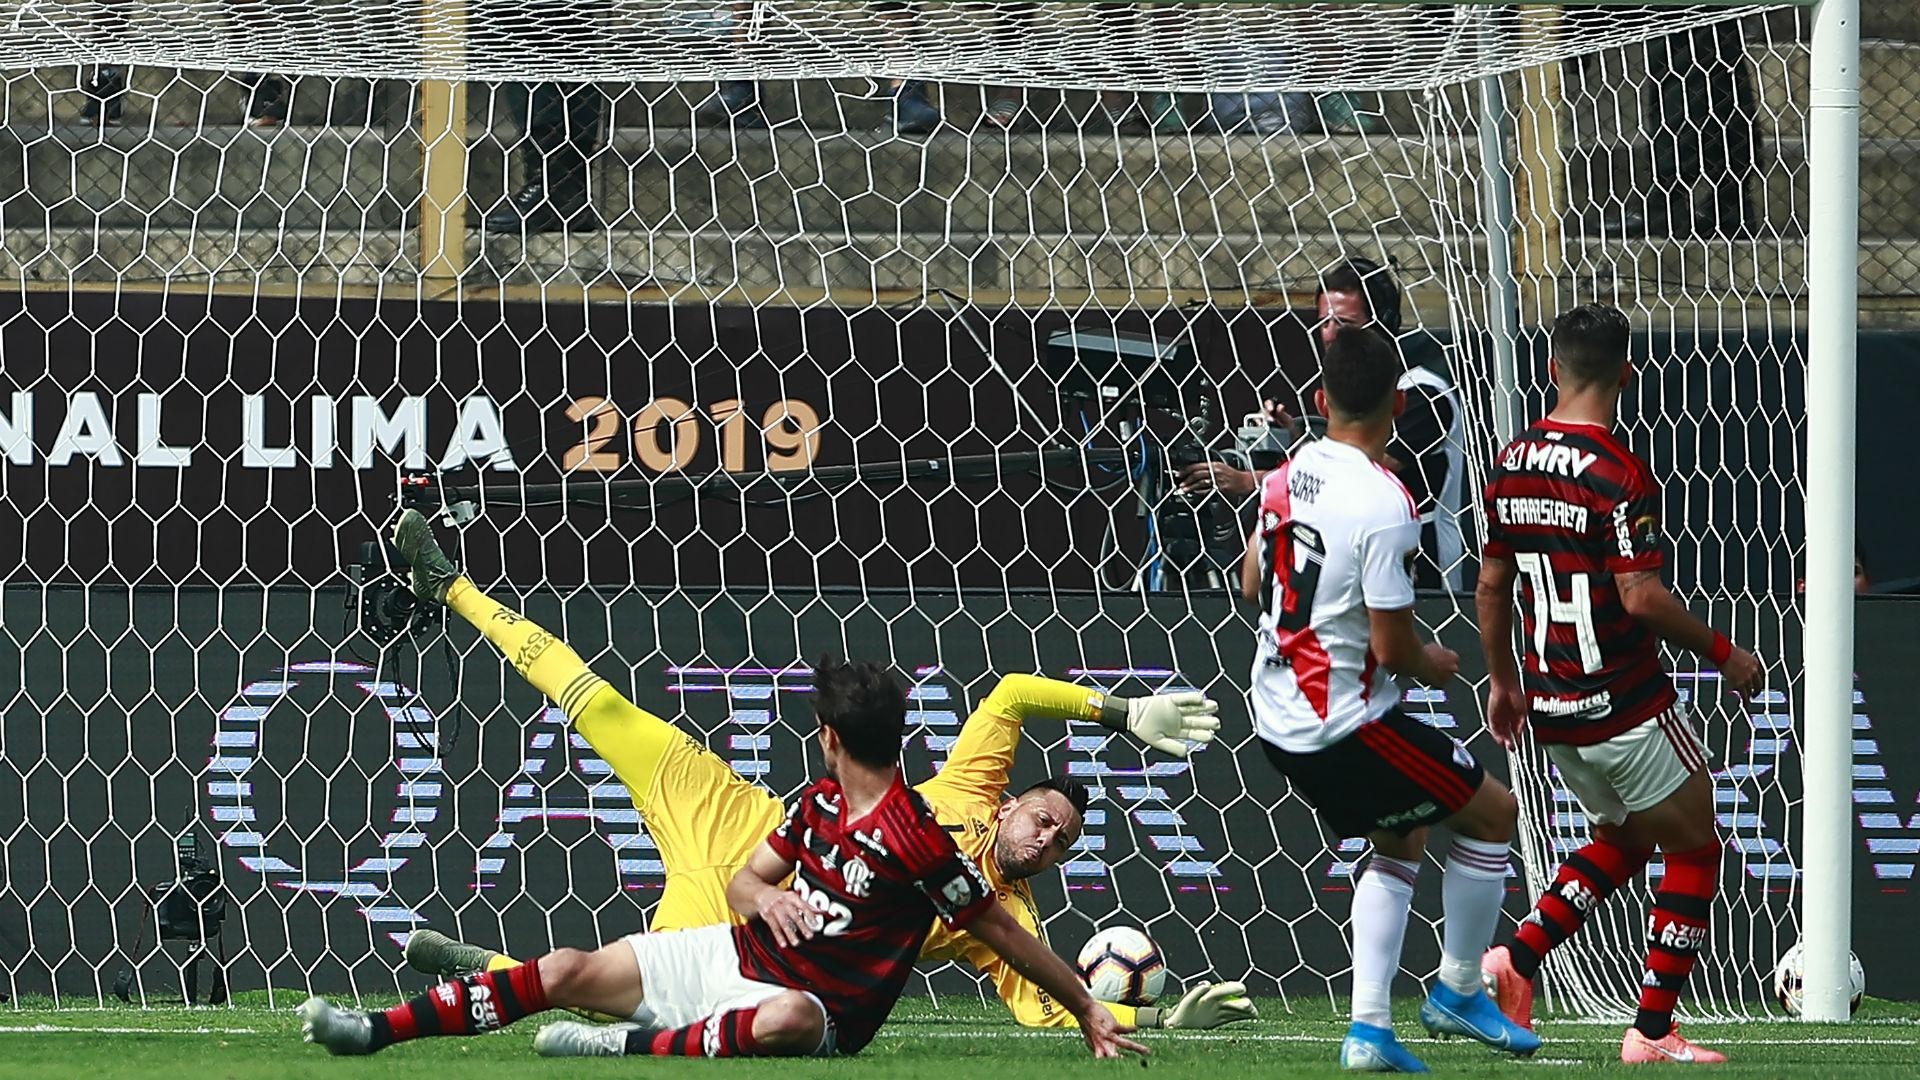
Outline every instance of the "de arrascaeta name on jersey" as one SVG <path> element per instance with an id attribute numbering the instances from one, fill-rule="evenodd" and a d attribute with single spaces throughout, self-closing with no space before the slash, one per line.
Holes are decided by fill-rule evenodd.
<path id="1" fill-rule="evenodd" d="M 1584 533 L 1588 529 L 1589 511 L 1586 507 L 1556 499 L 1540 497 L 1497 497 L 1494 501 L 1496 515 L 1503 526 L 1537 526 L 1561 528 Z"/>

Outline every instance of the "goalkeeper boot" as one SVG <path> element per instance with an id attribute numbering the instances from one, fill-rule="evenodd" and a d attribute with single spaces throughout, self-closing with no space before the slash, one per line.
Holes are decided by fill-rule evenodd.
<path id="1" fill-rule="evenodd" d="M 1513 965 L 1511 951 L 1506 945 L 1490 948 L 1482 959 L 1482 985 L 1506 1016 L 1517 1025 L 1530 1031 L 1534 1029 L 1532 1015 L 1534 991 L 1531 979 L 1521 976 Z"/>
<path id="2" fill-rule="evenodd" d="M 474 945 L 463 943 L 434 930 L 422 929 L 411 932 L 403 951 L 404 959 L 413 970 L 426 974 L 448 978 L 459 978 L 488 970 L 488 966 L 499 953 Z"/>
<path id="3" fill-rule="evenodd" d="M 642 1024 L 624 1023 L 604 1026 L 573 1021 L 562 1021 L 542 1026 L 536 1034 L 532 1045 L 537 1055 L 549 1057 L 617 1057 L 627 1055 L 627 1037 L 630 1032 L 645 1030 Z"/>
<path id="4" fill-rule="evenodd" d="M 366 1012 L 335 1007 L 322 997 L 314 996 L 306 1000 L 296 1011 L 301 1020 L 304 1041 L 321 1045 L 334 1055 L 365 1055 L 373 1052 L 371 1018 Z"/>
<path id="5" fill-rule="evenodd" d="M 407 508 L 397 520 L 393 532 L 393 543 L 411 568 L 410 582 L 412 591 L 419 599 L 437 603 L 443 602 L 448 587 L 459 574 L 458 568 L 439 546 L 427 518 L 416 510 Z"/>
<path id="6" fill-rule="evenodd" d="M 1538 1036 L 1510 1020 L 1484 990 L 1476 988 L 1471 994 L 1463 994 L 1442 983 L 1437 983 L 1419 1011 L 1421 1023 L 1433 1036 L 1458 1035 L 1474 1039 L 1492 1048 L 1524 1056 L 1534 1053 L 1542 1043 Z"/>
<path id="7" fill-rule="evenodd" d="M 1339 1051 L 1341 1068 L 1352 1071 L 1414 1073 L 1426 1073 L 1431 1070 L 1398 1041 L 1391 1028 L 1379 1027 L 1354 1021 L 1351 1025 Z"/>

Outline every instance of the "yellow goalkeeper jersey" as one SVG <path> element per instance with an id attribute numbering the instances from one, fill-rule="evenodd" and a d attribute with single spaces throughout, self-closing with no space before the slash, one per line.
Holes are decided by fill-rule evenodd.
<path id="1" fill-rule="evenodd" d="M 916 786 L 961 849 L 977 863 L 996 892 L 997 899 L 1019 923 L 1045 941 L 1042 919 L 1028 882 L 1004 880 L 992 853 L 998 827 L 997 812 L 1004 798 L 1024 719 L 1030 714 L 1079 719 L 1097 719 L 1104 695 L 1086 688 L 1030 675 L 1005 676 L 965 723 L 939 774 Z M 1075 1018 L 1041 988 L 1024 978 L 987 946 L 962 930 L 952 930 L 937 920 L 920 953 L 923 960 L 959 960 L 986 974 L 1019 1023 L 1028 1026 L 1077 1026 Z M 1108 1005 L 1122 1023 L 1134 1024 L 1137 1011 L 1127 1005 Z"/>

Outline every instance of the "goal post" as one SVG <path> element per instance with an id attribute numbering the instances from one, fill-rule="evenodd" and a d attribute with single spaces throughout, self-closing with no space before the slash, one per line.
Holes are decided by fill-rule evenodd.
<path id="1" fill-rule="evenodd" d="M 1851 1015 L 1850 959 L 1853 864 L 1854 615 L 1856 350 L 1858 318 L 1857 275 L 1859 228 L 1860 37 L 1858 0 L 1822 0 L 1813 8 L 1808 119 L 1808 160 L 1823 163 L 1809 175 L 1807 543 L 1806 623 L 1812 629 L 1805 655 L 1806 689 L 1806 852 L 1802 930 L 1805 952 L 1803 1016 L 1810 1021 L 1846 1021 Z"/>
<path id="2" fill-rule="evenodd" d="M 212 838 L 245 940 L 223 959 L 235 988 L 296 982 L 390 993 L 394 944 L 416 925 L 545 943 L 627 930 L 659 895 L 658 852 L 595 758 L 456 625 L 457 680 L 378 652 L 341 614 L 343 546 L 373 539 L 403 471 L 476 496 L 462 558 L 606 669 L 603 673 L 778 795 L 804 779 L 804 662 L 824 648 L 875 650 L 915 678 L 914 768 L 934 768 L 995 675 L 1026 670 L 1136 692 L 1191 684 L 1223 702 L 1231 736 L 1189 765 L 1146 759 L 1088 729 L 1029 724 L 1020 759 L 1094 782 L 1099 823 L 1045 894 L 1056 943 L 1124 919 L 1160 938 L 1175 975 L 1249 979 L 1259 992 L 1331 999 L 1351 962 L 1338 936 L 1359 848 L 1324 837 L 1300 800 L 1254 767 L 1243 714 L 1251 628 L 1223 591 L 1217 549 L 1238 547 L 1238 508 L 1171 491 L 1178 455 L 1236 452 L 1242 420 L 1273 396 L 1305 406 L 1317 368 L 1311 313 L 1320 272 L 1352 255 L 1387 264 L 1405 292 L 1403 345 L 1458 392 L 1469 493 L 1496 449 L 1546 405 L 1543 328 L 1568 303 L 1614 301 L 1634 318 L 1639 379 L 1624 426 L 1668 484 L 1676 593 L 1776 661 L 1774 694 L 1747 707 L 1718 701 L 1713 673 L 1674 659 L 1719 758 L 1728 889 L 1686 1008 L 1699 1017 L 1763 1014 L 1778 952 L 1805 942 L 1808 1018 L 1845 1018 L 1853 839 L 1852 434 L 1860 163 L 1858 0 L 1784 3 L 917 3 L 899 7 L 832 0 L 290 0 L 278 4 L 0 1 L 0 549 L 23 554 L 1 577 L 0 992 L 104 997 L 121 963 L 152 977 L 180 954 L 139 935 L 138 902 L 188 821 Z M 1592 1017 L 1622 1012 L 1635 990 L 1650 884 L 1642 880 L 1545 969 L 1551 1007 Z M 1514 902 L 1535 896 L 1586 824 L 1532 747 L 1510 762 L 1524 814 Z M 529 177 L 578 174 L 592 222 L 566 230 L 503 230 L 486 222 Z M 1417 700 L 1489 760 L 1477 683 Z M 504 84 L 585 87 L 542 142 Z M 236 79 L 265 71 L 294 82 L 284 124 L 255 125 Z M 1476 650 L 1469 597 L 1428 592 L 1420 616 L 1463 653 Z M 923 83 L 945 119 L 930 136 L 896 130 L 892 82 Z M 714 107 L 716 84 L 753 80 L 763 128 Z M 1727 222 L 1646 222 L 1724 196 L 1741 202 Z M 1438 935 L 1416 924 L 1407 971 L 1430 976 Z M 1737 196 L 1697 175 L 1715 153 Z M 1075 351 L 1099 339 L 1109 369 Z"/>

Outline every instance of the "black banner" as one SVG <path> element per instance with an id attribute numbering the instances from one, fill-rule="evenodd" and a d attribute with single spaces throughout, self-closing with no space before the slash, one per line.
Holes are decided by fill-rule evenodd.
<path id="1" fill-rule="evenodd" d="M 674 480 L 643 508 L 592 518 L 552 504 L 507 508 L 465 555 L 479 577 L 538 566 L 540 583 L 862 585 L 1093 587 L 1103 552 L 1124 562 L 1108 573 L 1122 582 L 1144 532 L 1126 485 L 1080 471 L 1048 480 L 1027 464 L 983 480 L 872 480 L 775 500 L 718 485 L 688 499 L 684 479 L 845 465 L 896 467 L 902 460 L 1033 453 L 1081 421 L 1063 415 L 1057 385 L 1037 364 L 1045 335 L 1072 322 L 1066 313 L 903 311 L 686 306 L 304 302 L 274 298 L 29 293 L 0 296 L 0 470 L 0 549 L 23 550 L 30 580 L 141 583 L 328 582 L 340 565 L 341 536 L 365 540 L 392 512 L 399 472 L 441 470 L 450 483 L 570 483 L 589 490 L 609 480 Z M 1154 333 L 1193 349 L 1215 401 L 1205 408 L 1218 434 L 1223 397 L 1235 415 L 1257 406 L 1264 387 L 1301 385 L 1314 367 L 1303 324 L 1288 311 L 1212 310 L 1100 315 L 1099 325 Z"/>
<path id="2" fill-rule="evenodd" d="M 1190 356 L 1178 413 L 1157 412 L 1128 465 L 1164 472 L 1166 444 L 1195 435 L 1179 421 L 1203 417 L 1199 440 L 1218 448 L 1264 396 L 1299 410 L 1318 368 L 1301 313 L 1278 309 L 1063 312 L 605 304 L 415 303 L 261 297 L 35 292 L 0 294 L 0 549 L 24 553 L 12 581 L 162 584 L 321 584 L 334 580 L 342 549 L 370 537 L 391 512 L 401 471 L 441 471 L 450 484 L 568 484 L 589 495 L 609 481 L 658 482 L 636 509 L 563 508 L 552 499 L 496 502 L 464 556 L 480 578 L 561 587 L 579 583 L 743 587 L 1124 588 L 1151 540 L 1126 468 L 1038 468 L 1022 455 L 1084 439 L 1117 450 L 1116 424 L 1061 398 L 1062 381 L 1041 362 L 1047 335 L 1068 325 L 1143 333 Z M 1804 412 L 1801 346 L 1789 332 L 1649 337 L 1636 341 L 1638 370 L 1623 428 L 1661 477 L 1675 533 L 1674 580 L 1701 593 L 1782 590 L 1798 576 L 1802 495 L 1796 438 Z M 1920 556 L 1901 542 L 1913 500 L 1870 498 L 1870 492 L 1907 490 L 1905 459 L 1890 444 L 1914 409 L 1913 335 L 1862 335 L 1861 533 L 1873 572 L 1881 580 L 1920 577 Z M 869 476 L 780 494 L 736 482 L 768 471 L 794 478 L 817 466 L 862 466 Z M 993 455 L 1008 465 L 988 477 L 900 476 L 903 461 Z M 1419 334 L 1402 340 L 1412 360 L 1468 372 L 1454 346 Z M 1528 336 L 1527 413 L 1546 407 L 1545 340 Z M 1470 379 L 1462 395 L 1483 409 L 1484 390 Z"/>

